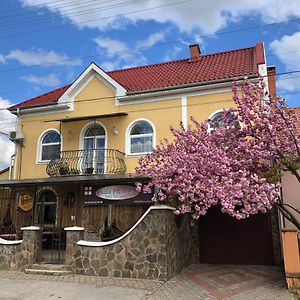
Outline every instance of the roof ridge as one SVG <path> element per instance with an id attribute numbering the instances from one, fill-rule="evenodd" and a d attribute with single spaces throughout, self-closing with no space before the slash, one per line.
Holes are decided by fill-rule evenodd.
<path id="1" fill-rule="evenodd" d="M 107 74 L 120 72 L 129 70 L 134 69 L 138 69 L 143 68 L 150 67 L 154 66 L 159 65 L 169 64 L 179 62 L 186 61 L 189 59 L 185 58 L 184 59 L 180 59 L 171 61 L 162 62 L 158 63 L 154 63 L 140 66 L 136 66 L 122 69 L 119 69 L 105 72 L 107 73 Z"/>
<path id="2" fill-rule="evenodd" d="M 150 67 L 160 65 L 169 64 L 179 62 L 187 61 L 190 59 L 188 58 L 185 58 L 181 59 L 163 62 L 150 64 L 139 66 L 129 67 L 131 68 L 118 69 L 110 71 L 106 71 L 107 74 L 120 72 L 129 70 L 133 69 L 137 69 Z M 205 54 L 201 54 L 201 56 L 199 57 L 204 57 L 217 55 L 229 53 L 234 52 L 248 50 L 253 49 L 257 46 L 253 46 L 249 47 L 239 48 L 235 49 L 217 52 Z"/>

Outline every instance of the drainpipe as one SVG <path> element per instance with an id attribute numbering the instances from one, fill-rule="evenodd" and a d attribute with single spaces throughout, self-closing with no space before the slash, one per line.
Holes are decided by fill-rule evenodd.
<path id="1" fill-rule="evenodd" d="M 19 144 L 18 146 L 17 142 L 13 142 L 15 143 L 15 151 L 13 156 L 14 156 L 13 174 L 13 178 L 11 179 L 16 179 L 17 171 L 18 160 L 19 150 L 18 152 L 19 148 Z M 17 108 L 16 115 L 17 115 L 17 119 L 16 130 L 19 130 L 20 123 L 19 119 L 20 113 L 20 108 Z"/>
<path id="2" fill-rule="evenodd" d="M 16 150 L 15 150 L 14 154 L 11 156 L 10 161 L 9 174 L 9 178 L 7 179 L 11 180 L 12 178 L 12 172 L 14 168 L 15 164 L 16 152 Z M 16 145 L 15 148 L 16 149 Z"/>

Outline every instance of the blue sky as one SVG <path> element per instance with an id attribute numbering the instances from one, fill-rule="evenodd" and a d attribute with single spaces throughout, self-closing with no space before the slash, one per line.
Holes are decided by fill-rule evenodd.
<path id="1" fill-rule="evenodd" d="M 268 65 L 276 65 L 277 74 L 300 70 L 300 4 L 298 0 L 145 0 L 2 0 L 0 14 L 0 107 L 5 107 L 30 98 L 69 83 L 86 68 L 91 61 L 95 61 L 105 70 L 109 70 L 188 57 L 188 44 L 199 43 L 202 53 L 209 53 L 256 45 L 256 41 L 264 41 L 266 50 Z M 300 106 L 300 87 L 299 83 L 300 73 L 277 76 L 278 94 L 283 96 L 291 106 Z M 9 131 L 14 122 L 9 113 L 0 111 L 0 131 Z M 11 154 L 11 145 L 5 157 L 0 158 L 0 169 Z M 9 148 L 6 139 L 0 139 L 0 150 Z"/>

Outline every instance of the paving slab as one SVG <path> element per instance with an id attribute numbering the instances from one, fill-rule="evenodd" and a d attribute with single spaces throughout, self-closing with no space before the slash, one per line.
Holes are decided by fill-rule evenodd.
<path id="1" fill-rule="evenodd" d="M 154 300 L 166 299 L 187 300 L 193 300 L 197 299 L 210 300 L 255 300 L 290 300 L 295 298 L 288 292 L 285 282 L 283 274 L 281 269 L 277 267 L 261 266 L 247 266 L 225 265 L 213 265 L 197 264 L 189 267 L 180 274 L 159 287 L 150 295 L 146 295 L 141 299 Z"/>

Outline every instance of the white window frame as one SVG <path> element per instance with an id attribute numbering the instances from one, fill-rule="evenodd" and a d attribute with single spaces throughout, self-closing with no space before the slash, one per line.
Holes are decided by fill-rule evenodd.
<path id="1" fill-rule="evenodd" d="M 50 162 L 52 160 L 42 160 L 42 154 L 43 144 L 42 142 L 44 138 L 49 132 L 54 131 L 59 134 L 60 138 L 60 151 L 62 151 L 62 150 L 63 141 L 62 136 L 58 129 L 53 128 L 50 128 L 43 131 L 38 140 L 37 151 L 37 159 L 36 163 L 38 164 L 42 164 Z M 59 143 L 49 143 L 46 145 L 56 145 Z"/>
<path id="2" fill-rule="evenodd" d="M 134 153 L 131 153 L 131 142 L 132 138 L 152 137 L 152 149 L 156 146 L 156 132 L 154 124 L 150 121 L 150 120 L 142 118 L 144 119 L 137 119 L 131 122 L 128 126 L 126 131 L 125 146 L 125 152 L 126 156 L 139 156 L 147 154 L 151 152 L 153 151 L 146 152 Z M 138 122 L 145 122 L 149 123 L 152 128 L 153 132 L 153 133 L 144 134 L 138 135 L 131 135 L 130 133 L 132 129 Z"/>
<path id="3" fill-rule="evenodd" d="M 212 120 L 215 116 L 221 113 L 224 113 L 224 111 L 227 111 L 231 108 L 224 108 L 213 112 L 208 118 L 208 120 Z M 208 130 L 208 132 L 210 132 L 214 130 L 215 129 L 211 127 L 209 123 Z"/>

